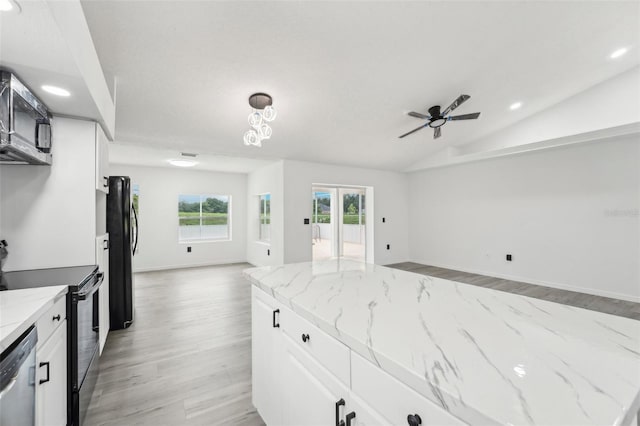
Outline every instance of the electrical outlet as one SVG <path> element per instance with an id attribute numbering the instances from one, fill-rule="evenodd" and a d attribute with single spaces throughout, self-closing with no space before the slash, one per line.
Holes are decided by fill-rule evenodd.
<path id="1" fill-rule="evenodd" d="M 386 219 L 384 216 L 382 219 L 382 223 L 386 223 Z"/>
<path id="2" fill-rule="evenodd" d="M 390 250 L 390 244 L 387 244 L 386 247 L 387 250 Z"/>
<path id="3" fill-rule="evenodd" d="M 506 257 L 506 261 L 512 261 L 512 256 L 511 254 L 507 254 Z"/>
<path id="4" fill-rule="evenodd" d="M 187 252 L 190 253 L 192 252 L 192 247 L 190 246 L 187 247 Z"/>
<path id="5" fill-rule="evenodd" d="M 270 249 L 267 250 L 267 255 L 270 256 Z"/>
<path id="6" fill-rule="evenodd" d="M 308 218 L 304 218 L 304 224 L 306 225 L 310 224 L 310 219 Z"/>

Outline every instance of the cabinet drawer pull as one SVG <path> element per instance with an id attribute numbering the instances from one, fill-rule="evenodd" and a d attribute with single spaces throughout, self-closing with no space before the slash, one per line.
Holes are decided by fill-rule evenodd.
<path id="1" fill-rule="evenodd" d="M 276 322 L 276 315 L 277 313 L 279 317 L 280 310 L 279 309 L 275 309 L 274 311 L 273 309 L 272 318 L 273 328 L 278 328 L 280 327 L 279 320 L 277 324 Z"/>
<path id="2" fill-rule="evenodd" d="M 346 415 L 346 426 L 351 426 L 351 421 L 356 417 L 356 413 L 354 412 L 352 412 Z"/>
<path id="3" fill-rule="evenodd" d="M 415 415 L 408 415 L 407 418 L 408 425 L 413 426 L 420 426 L 422 423 L 421 417 L 417 414 L 413 414 Z"/>
<path id="4" fill-rule="evenodd" d="M 57 315 L 52 317 L 52 321 L 60 321 L 61 319 L 61 315 L 59 314 Z"/>
<path id="5" fill-rule="evenodd" d="M 42 384 L 50 381 L 50 363 L 48 362 L 40 362 L 39 365 L 40 368 L 44 366 L 46 366 L 46 375 L 47 373 L 46 379 L 41 379 L 39 380 L 39 384 Z"/>
<path id="6" fill-rule="evenodd" d="M 310 340 L 310 338 L 309 334 L 302 334 L 302 341 L 306 343 L 306 342 Z"/>
<path id="7" fill-rule="evenodd" d="M 339 426 L 344 425 L 344 421 L 340 421 L 340 406 L 344 406 L 346 401 L 342 398 L 336 402 L 335 405 L 335 426 Z"/>

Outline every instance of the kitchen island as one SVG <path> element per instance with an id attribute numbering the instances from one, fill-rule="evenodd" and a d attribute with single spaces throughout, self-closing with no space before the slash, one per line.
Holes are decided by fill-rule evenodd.
<path id="1" fill-rule="evenodd" d="M 469 424 L 614 425 L 632 424 L 640 407 L 640 322 L 629 319 L 498 291 L 354 261 L 334 260 L 247 269 L 244 274 L 254 286 L 258 297 L 267 300 L 264 295 L 283 307 L 273 311 L 273 327 L 286 320 L 289 311 L 307 321 L 348 349 L 352 369 L 341 382 L 353 391 L 367 388 L 357 384 L 357 359 L 362 358 L 457 419 Z M 320 355 L 317 359 L 339 378 L 343 376 L 338 367 L 331 371 L 330 366 L 340 364 Z M 254 352 L 262 338 L 254 308 Z M 302 341 L 319 343 L 316 338 L 302 333 Z M 264 354 L 254 354 L 254 371 Z M 294 336 L 300 327 L 283 325 Z M 336 404 L 336 424 L 339 409 Z"/>

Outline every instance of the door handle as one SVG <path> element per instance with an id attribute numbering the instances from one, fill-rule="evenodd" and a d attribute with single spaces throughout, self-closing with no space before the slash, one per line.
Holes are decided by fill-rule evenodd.
<path id="1" fill-rule="evenodd" d="M 277 313 L 279 317 L 280 310 L 279 309 L 275 309 L 272 313 L 272 318 L 273 328 L 279 328 L 280 326 L 279 321 L 277 324 L 276 321 L 276 315 Z"/>
<path id="2" fill-rule="evenodd" d="M 411 415 L 411 414 L 407 416 L 407 419 L 408 425 L 413 426 L 420 426 L 422 423 L 421 417 L 417 414 Z"/>
<path id="3" fill-rule="evenodd" d="M 340 406 L 344 406 L 346 401 L 342 398 L 336 402 L 335 405 L 335 426 L 340 426 L 344 425 L 344 421 L 340 421 Z"/>
<path id="4" fill-rule="evenodd" d="M 354 412 L 352 412 L 346 415 L 346 426 L 351 426 L 351 421 L 356 417 L 356 413 Z"/>
<path id="5" fill-rule="evenodd" d="M 40 362 L 39 365 L 40 368 L 44 366 L 46 366 L 46 375 L 47 373 L 46 379 L 41 379 L 39 380 L 39 384 L 42 384 L 50 381 L 50 363 L 48 362 Z"/>

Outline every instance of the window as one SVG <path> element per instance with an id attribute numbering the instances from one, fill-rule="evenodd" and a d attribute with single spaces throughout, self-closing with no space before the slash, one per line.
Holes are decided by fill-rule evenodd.
<path id="1" fill-rule="evenodd" d="M 227 195 L 179 195 L 178 206 L 179 232 L 179 241 L 188 241 L 231 240 L 230 220 L 231 204 L 231 196 Z"/>
<path id="2" fill-rule="evenodd" d="M 270 193 L 259 195 L 260 210 L 259 237 L 259 241 L 263 241 L 267 242 L 270 241 Z"/>

